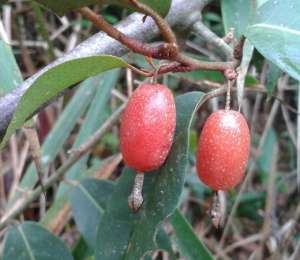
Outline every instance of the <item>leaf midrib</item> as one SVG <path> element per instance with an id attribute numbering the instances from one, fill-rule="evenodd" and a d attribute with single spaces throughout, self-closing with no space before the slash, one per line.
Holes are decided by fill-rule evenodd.
<path id="1" fill-rule="evenodd" d="M 300 31 L 286 27 L 275 25 L 266 24 L 262 23 L 257 23 L 259 24 L 255 24 L 248 27 L 248 30 L 254 28 L 263 28 L 275 30 L 282 32 L 287 32 L 293 34 L 299 35 L 300 37 Z"/>
<path id="2" fill-rule="evenodd" d="M 31 248 L 29 243 L 24 232 L 23 231 L 22 227 L 20 226 L 17 227 L 17 228 L 21 236 L 23 241 L 24 241 L 25 246 L 27 250 L 27 252 L 29 256 L 30 260 L 36 260 L 36 259 L 33 254 L 32 252 L 32 248 Z"/>
<path id="3" fill-rule="evenodd" d="M 100 213 L 101 214 L 105 213 L 104 212 L 104 209 L 101 207 L 100 207 L 98 203 L 92 196 L 85 187 L 80 184 L 79 183 L 78 187 L 83 193 L 91 202 Z"/>

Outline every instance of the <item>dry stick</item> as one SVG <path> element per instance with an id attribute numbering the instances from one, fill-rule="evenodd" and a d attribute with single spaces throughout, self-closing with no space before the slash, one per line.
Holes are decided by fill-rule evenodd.
<path id="1" fill-rule="evenodd" d="M 261 240 L 262 236 L 261 234 L 257 234 L 250 236 L 244 239 L 238 241 L 224 249 L 224 253 L 228 254 L 230 252 L 236 249 L 237 248 L 242 247 L 248 244 L 256 242 Z"/>
<path id="2" fill-rule="evenodd" d="M 44 182 L 45 189 L 49 189 L 55 182 L 59 181 L 70 168 L 76 162 L 94 146 L 97 142 L 117 121 L 126 104 L 124 104 L 118 108 L 103 124 L 88 140 L 77 149 L 73 151 L 71 155 L 65 163 L 52 175 Z M 12 206 L 0 220 L 0 230 L 4 228 L 10 221 L 12 219 L 16 217 L 27 207 L 41 195 L 43 191 L 40 185 L 39 187 L 32 191 L 29 191 L 19 200 Z"/>
<path id="3" fill-rule="evenodd" d="M 18 160 L 17 164 L 16 169 L 14 168 L 14 179 L 9 193 L 8 200 L 13 196 L 15 192 L 18 187 L 19 182 L 23 169 L 25 165 L 28 152 L 29 148 L 29 144 L 26 141 L 20 153 L 20 156 L 18 156 Z M 13 139 L 9 140 L 12 141 L 13 141 Z M 12 166 L 14 167 L 16 166 Z"/>
<path id="4" fill-rule="evenodd" d="M 18 160 L 19 162 L 18 155 L 18 149 L 16 137 L 16 134 L 13 134 L 10 139 L 9 144 L 10 148 L 11 160 L 13 172 L 14 178 L 14 183 L 17 178 Z"/>
<path id="5" fill-rule="evenodd" d="M 264 221 L 262 229 L 262 236 L 260 248 L 259 248 L 257 253 L 258 259 L 263 259 L 263 254 L 266 241 L 267 241 L 271 234 L 272 230 L 273 215 L 273 210 L 275 202 L 275 198 L 276 188 L 275 184 L 276 180 L 276 173 L 277 169 L 276 168 L 278 156 L 278 148 L 277 144 L 276 144 L 272 154 L 272 163 L 271 170 L 269 173 L 267 189 L 267 195 L 265 208 L 264 217 Z"/>
<path id="6" fill-rule="evenodd" d="M 263 145 L 265 142 L 267 135 L 268 131 L 272 125 L 278 109 L 280 104 L 279 100 L 275 100 L 272 107 L 270 114 L 267 121 L 261 138 L 258 146 L 256 155 L 254 156 L 252 165 L 247 173 L 245 178 L 241 186 L 238 194 L 231 211 L 222 236 L 219 245 L 220 248 L 223 247 L 224 242 L 227 235 L 228 234 L 231 223 L 233 221 L 233 217 L 236 211 L 240 201 L 241 196 L 244 192 L 251 175 L 253 174 L 256 166 L 256 161 L 258 157 Z"/>
<path id="7" fill-rule="evenodd" d="M 46 210 L 47 197 L 46 196 L 46 190 L 43 183 L 43 179 L 45 178 L 45 173 L 43 170 L 41 159 L 41 148 L 37 131 L 34 127 L 33 123 L 31 122 L 26 125 L 23 128 L 25 135 L 30 145 L 30 148 L 32 159 L 34 163 L 36 170 L 38 179 L 38 183 L 41 187 L 43 192 L 43 196 L 40 196 L 40 205 L 39 209 L 41 218 L 43 216 Z"/>
<path id="8" fill-rule="evenodd" d="M 42 188 L 43 190 L 43 177 L 44 173 L 42 168 L 41 155 L 41 149 L 38 135 L 36 129 L 31 125 L 25 125 L 23 128 L 25 134 L 28 141 L 30 145 L 30 149 L 33 161 L 34 161 L 35 166 L 39 181 Z"/>

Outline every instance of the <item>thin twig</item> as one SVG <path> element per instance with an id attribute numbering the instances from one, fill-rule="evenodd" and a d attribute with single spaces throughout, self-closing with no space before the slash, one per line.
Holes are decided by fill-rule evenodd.
<path id="1" fill-rule="evenodd" d="M 177 55 L 178 49 L 176 42 L 171 44 L 163 44 L 157 47 L 154 47 L 129 37 L 124 34 L 107 22 L 105 20 L 101 15 L 94 13 L 89 7 L 85 7 L 78 9 L 78 12 L 89 20 L 99 29 L 103 31 L 113 38 L 120 42 L 129 48 L 133 51 L 146 56 L 161 59 L 168 59 Z"/>
<path id="2" fill-rule="evenodd" d="M 46 196 L 46 192 L 44 187 L 43 184 L 43 179 L 44 173 L 41 160 L 41 149 L 39 140 L 37 132 L 33 125 L 29 124 L 31 125 L 28 125 L 24 126 L 24 132 L 29 143 L 32 157 L 36 170 L 39 182 L 44 192 L 45 197 Z"/>
<path id="3" fill-rule="evenodd" d="M 274 213 L 273 211 L 275 202 L 275 196 L 276 188 L 275 183 L 277 174 L 275 173 L 277 172 L 276 168 L 278 156 L 278 148 L 277 144 L 275 144 L 275 148 L 273 149 L 272 156 L 272 164 L 270 172 L 269 171 L 267 190 L 267 195 L 265 208 L 264 217 L 264 221 L 262 229 L 262 237 L 260 247 L 258 251 L 258 257 L 259 259 L 263 259 L 263 254 L 266 242 L 270 236 L 271 235 L 273 223 Z"/>
<path id="4" fill-rule="evenodd" d="M 168 43 L 177 45 L 176 41 L 177 43 L 176 37 L 174 33 L 166 21 L 156 12 L 147 5 L 144 4 L 139 2 L 138 0 L 128 0 L 130 1 L 134 4 L 137 9 L 146 15 L 152 17 L 160 30 L 161 33 L 164 38 Z"/>
<path id="5" fill-rule="evenodd" d="M 262 236 L 261 234 L 256 234 L 254 235 L 253 235 L 241 240 L 239 240 L 233 244 L 232 244 L 223 250 L 227 254 L 232 251 L 240 247 L 242 247 L 248 244 L 253 243 L 254 243 L 261 240 Z"/>

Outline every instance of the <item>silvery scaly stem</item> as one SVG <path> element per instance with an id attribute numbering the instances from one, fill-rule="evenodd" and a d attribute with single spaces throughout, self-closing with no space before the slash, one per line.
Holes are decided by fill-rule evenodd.
<path id="1" fill-rule="evenodd" d="M 223 227 L 225 221 L 226 209 L 226 195 L 224 191 L 216 191 L 214 195 L 213 200 L 212 206 L 210 211 L 210 215 L 212 220 L 212 222 L 215 227 L 215 228 L 219 228 Z"/>
<path id="2" fill-rule="evenodd" d="M 142 173 L 137 173 L 134 180 L 134 183 L 132 191 L 128 198 L 128 204 L 131 209 L 135 211 L 138 211 L 141 206 L 143 202 L 142 190 L 143 188 L 144 178 L 144 174 Z"/>

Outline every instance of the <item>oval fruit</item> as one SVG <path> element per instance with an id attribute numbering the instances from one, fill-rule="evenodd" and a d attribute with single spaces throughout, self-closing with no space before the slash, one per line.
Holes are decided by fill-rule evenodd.
<path id="1" fill-rule="evenodd" d="M 210 115 L 205 123 L 198 142 L 197 159 L 196 165 L 199 178 L 209 187 L 215 190 L 223 190 L 225 191 L 235 186 L 242 180 L 247 164 L 250 146 L 250 138 L 249 129 L 246 121 L 242 114 L 236 111 L 230 110 L 220 110 Z"/>
<path id="2" fill-rule="evenodd" d="M 163 85 L 159 84 L 152 84 L 146 83 L 139 86 L 134 92 L 130 98 L 121 119 L 120 138 L 120 147 L 125 164 L 139 172 L 151 171 L 160 167 L 164 162 L 172 145 L 176 121 L 176 112 L 174 99 L 171 91 Z"/>

